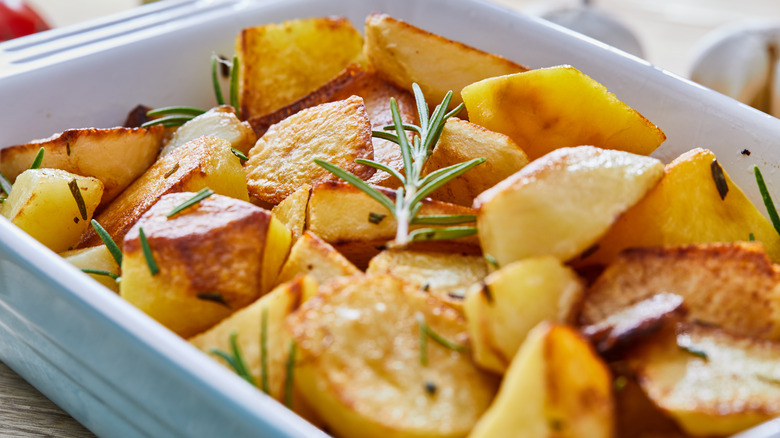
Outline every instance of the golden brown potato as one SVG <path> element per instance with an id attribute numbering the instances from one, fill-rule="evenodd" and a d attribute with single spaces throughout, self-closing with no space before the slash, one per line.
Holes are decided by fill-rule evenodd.
<path id="1" fill-rule="evenodd" d="M 423 325 L 461 349 L 467 345 L 465 322 L 458 312 L 400 279 L 385 275 L 370 276 L 360 275 L 338 279 L 321 286 L 319 293 L 305 303 L 287 320 L 300 351 L 295 381 L 307 401 L 336 435 L 346 438 L 357 437 L 450 437 L 465 436 L 490 403 L 495 393 L 496 379 L 475 367 L 467 351 L 458 351 L 443 346 L 429 336 L 420 338 Z"/>
<path id="2" fill-rule="evenodd" d="M 221 138 L 228 141 L 233 147 L 245 155 L 257 141 L 257 137 L 249 123 L 240 121 L 236 115 L 233 107 L 224 105 L 212 109 L 188 121 L 176 130 L 165 145 L 160 154 L 161 156 L 166 155 L 174 149 L 199 137 L 204 136 Z"/>
<path id="3" fill-rule="evenodd" d="M 474 361 L 483 368 L 499 374 L 503 374 L 531 330 L 542 321 L 573 322 L 583 293 L 583 286 L 575 273 L 552 256 L 540 256 L 514 262 L 492 273 L 480 283 L 470 288 L 463 305 L 474 352 Z"/>
<path id="4" fill-rule="evenodd" d="M 239 159 L 231 152 L 230 144 L 225 140 L 212 137 L 200 137 L 176 149 L 156 162 L 137 180 L 95 218 L 106 230 L 116 243 L 121 246 L 126 233 L 143 214 L 165 194 L 186 191 L 196 192 L 205 187 L 209 187 L 216 193 L 242 200 L 248 200 L 245 175 Z M 83 248 L 102 244 L 101 238 L 90 227 L 82 236 L 78 248 Z"/>
<path id="5" fill-rule="evenodd" d="M 628 361 L 629 367 L 636 375 L 641 386 L 650 399 L 661 409 L 673 418 L 685 432 L 692 436 L 729 436 L 780 415 L 780 375 L 777 364 L 780 359 L 780 344 L 731 335 L 716 328 L 690 324 L 674 330 L 670 330 L 642 345 Z"/>
<path id="6" fill-rule="evenodd" d="M 279 284 L 289 281 L 300 275 L 306 275 L 320 283 L 324 283 L 332 278 L 357 274 L 362 272 L 330 245 L 314 234 L 307 231 L 296 242 L 292 247 L 289 255 L 276 281 Z"/>
<path id="7" fill-rule="evenodd" d="M 213 195 L 171 217 L 166 217 L 174 208 L 193 197 L 194 193 L 165 194 L 125 235 L 120 292 L 122 297 L 182 337 L 190 337 L 207 329 L 240 308 L 254 301 L 268 290 L 277 276 L 290 244 L 290 232 L 272 217 L 271 213 L 245 202 L 218 195 Z M 144 252 L 140 235 L 142 229 L 145 234 L 152 257 L 158 272 L 154 272 L 149 259 Z M 276 232 L 281 228 L 285 233 Z"/>
<path id="8" fill-rule="evenodd" d="M 319 17 L 293 20 L 277 24 L 271 24 L 243 29 L 236 38 L 235 51 L 239 60 L 239 87 L 242 118 L 246 119 L 268 113 L 288 104 L 308 94 L 335 76 L 351 63 L 358 61 L 362 56 L 363 38 L 349 21 L 342 17 Z"/>
<path id="9" fill-rule="evenodd" d="M 308 183 L 303 185 L 277 205 L 271 209 L 274 214 L 292 233 L 293 241 L 297 241 L 304 232 L 306 225 L 306 214 L 308 202 L 311 191 L 311 187 Z"/>
<path id="10" fill-rule="evenodd" d="M 26 170 L 17 178 L 8 197 L 0 206 L 0 213 L 18 227 L 55 252 L 61 252 L 71 249 L 78 243 L 79 237 L 89 225 L 94 212 L 101 201 L 104 186 L 97 178 L 80 176 L 60 169 L 39 168 Z"/>
<path id="11" fill-rule="evenodd" d="M 469 435 L 470 438 L 489 438 L 506 436 L 573 438 L 610 438 L 614 436 L 614 404 L 610 374 L 606 366 L 576 330 L 568 326 L 549 323 L 541 323 L 531 331 L 520 349 L 513 359 L 494 402 Z"/>
<path id="12" fill-rule="evenodd" d="M 46 139 L 33 141 L 27 144 L 0 149 L 0 172 L 12 181 L 25 170 L 29 168 L 40 148 L 43 147 L 45 151 L 41 167 L 61 169 L 77 175 L 95 177 L 103 183 L 104 189 L 100 208 L 105 206 L 149 168 L 156 159 L 162 143 L 164 132 L 163 126 L 155 126 L 148 128 L 123 128 L 97 129 L 93 128 L 68 130 Z"/>
<path id="13" fill-rule="evenodd" d="M 500 266 L 535 255 L 554 255 L 564 262 L 578 255 L 594 244 L 609 228 L 619 215 L 636 203 L 656 184 L 663 174 L 663 164 L 657 159 L 620 151 L 601 149 L 589 146 L 558 149 L 535 161 L 476 198 L 473 204 L 478 211 L 479 238 L 485 253 L 493 256 Z"/>
<path id="14" fill-rule="evenodd" d="M 431 198 L 460 205 L 470 206 L 478 195 L 524 167 L 529 161 L 524 151 L 506 135 L 493 132 L 475 124 L 454 117 L 447 120 L 439 140 L 423 169 L 423 176 L 436 170 L 477 158 L 486 158 L 485 162 L 451 181 L 433 193 Z"/>
<path id="15" fill-rule="evenodd" d="M 666 166 L 664 175 L 659 184 L 642 200 L 623 214 L 597 244 L 596 250 L 582 260 L 579 264 L 608 264 L 622 249 L 637 247 L 670 246 L 714 242 L 726 242 L 747 241 L 752 234 L 755 240 L 763 243 L 771 259 L 780 263 L 780 236 L 770 223 L 717 163 L 715 155 L 711 151 L 697 148 L 683 154 Z M 722 189 L 728 188 L 722 198 L 714 175 L 722 173 L 723 177 Z"/>
<path id="16" fill-rule="evenodd" d="M 93 247 L 68 251 L 58 254 L 68 262 L 78 268 L 83 269 L 89 269 L 108 272 L 118 276 L 120 275 L 120 268 L 111 254 L 105 245 L 101 245 Z M 116 279 L 109 276 L 96 274 L 86 274 L 88 275 L 114 292 L 119 292 L 119 285 Z"/>
<path id="17" fill-rule="evenodd" d="M 661 411 L 646 395 L 634 378 L 621 375 L 615 379 L 615 397 L 617 432 L 616 436 L 622 438 L 689 438 L 689 435 L 682 432 L 675 422 Z"/>
<path id="18" fill-rule="evenodd" d="M 736 334 L 771 340 L 780 340 L 780 322 L 778 318 L 780 285 L 780 271 L 770 261 L 760 243 L 737 243 L 733 244 L 705 244 L 679 247 L 641 248 L 627 250 L 618 257 L 586 292 L 580 322 L 584 324 L 590 324 L 602 321 L 636 303 L 660 293 L 672 293 L 682 297 L 689 311 L 689 319 L 715 325 Z"/>
<path id="19" fill-rule="evenodd" d="M 315 157 L 324 160 L 367 180 L 373 173 L 375 169 L 353 162 L 357 158 L 372 159 L 371 126 L 361 97 L 353 96 L 345 100 L 323 104 L 303 110 L 271 127 L 249 152 L 249 160 L 245 165 L 249 194 L 265 203 L 278 204 L 305 183 L 314 185 L 318 182 L 339 179 L 312 161 Z"/>
<path id="20" fill-rule="evenodd" d="M 571 66 L 558 66 L 487 79 L 464 87 L 462 94 L 471 121 L 488 129 L 508 135 L 534 160 L 558 148 L 591 145 L 606 149 L 615 149 L 649 156 L 666 138 L 662 131 L 636 111 L 619 100 L 603 86 Z"/>
<path id="21" fill-rule="evenodd" d="M 400 87 L 411 90 L 412 83 L 417 82 L 429 103 L 435 105 L 440 103 L 448 91 L 453 90 L 452 107 L 461 102 L 460 93 L 461 89 L 470 84 L 486 78 L 526 71 L 527 67 L 513 62 L 500 56 L 487 53 L 461 43 L 436 35 L 387 15 L 374 13 L 368 16 L 365 23 L 365 39 L 364 51 L 367 61 L 381 76 Z"/>

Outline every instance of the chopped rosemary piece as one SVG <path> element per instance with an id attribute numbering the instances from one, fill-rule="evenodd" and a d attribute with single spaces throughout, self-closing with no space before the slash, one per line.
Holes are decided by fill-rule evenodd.
<path id="1" fill-rule="evenodd" d="M 218 64 L 222 60 L 216 55 L 212 55 L 211 61 L 211 65 L 212 83 L 214 90 L 216 100 L 218 105 L 224 105 L 224 100 L 219 81 L 218 68 Z"/>
<path id="2" fill-rule="evenodd" d="M 767 211 L 767 212 L 776 231 L 780 234 L 780 217 L 774 205 L 774 203 L 769 193 L 761 172 L 758 166 L 754 166 L 754 172 L 757 184 Z"/>
<path id="3" fill-rule="evenodd" d="M 750 233 L 749 236 L 749 241 L 755 241 L 755 237 L 753 233 Z"/>
<path id="4" fill-rule="evenodd" d="M 417 313 L 416 316 L 420 330 L 421 354 L 420 358 L 422 366 L 427 366 L 428 361 L 427 344 L 427 338 L 429 337 L 444 347 L 461 353 L 467 353 L 468 349 L 467 347 L 460 345 L 446 339 L 429 327 L 425 321 L 424 317 L 421 313 Z"/>
<path id="5" fill-rule="evenodd" d="M 214 194 L 214 193 L 210 188 L 206 187 L 207 188 L 202 189 L 196 194 L 193 197 L 179 205 L 166 215 L 166 217 L 170 218 L 183 211 L 190 207 L 194 206 L 204 199 L 205 199 Z"/>
<path id="6" fill-rule="evenodd" d="M 267 338 L 268 316 L 268 311 L 267 307 L 263 307 L 261 315 L 260 349 L 261 350 L 260 363 L 260 368 L 261 388 L 266 394 L 270 394 L 270 389 L 268 369 L 268 357 Z"/>
<path id="7" fill-rule="evenodd" d="M 481 281 L 480 293 L 484 296 L 487 303 L 491 304 L 495 301 L 494 300 L 492 293 L 489 286 L 483 281 L 482 283 Z"/>
<path id="8" fill-rule="evenodd" d="M 437 389 L 436 385 L 432 382 L 430 381 L 426 381 L 424 385 L 424 388 L 427 393 L 432 396 L 436 394 Z"/>
<path id="9" fill-rule="evenodd" d="M 759 380 L 769 384 L 776 385 L 780 385 L 780 378 L 777 378 L 761 374 L 756 374 L 755 377 Z"/>
<path id="10" fill-rule="evenodd" d="M 164 178 L 168 178 L 178 170 L 180 166 L 179 163 L 175 163 L 173 167 L 164 174 Z"/>
<path id="11" fill-rule="evenodd" d="M 122 264 L 123 255 L 121 250 L 108 233 L 95 219 L 92 219 L 91 224 L 95 230 L 98 235 L 104 243 L 112 256 L 118 265 L 121 266 Z"/>
<path id="12" fill-rule="evenodd" d="M 290 340 L 290 344 L 288 358 L 285 366 L 286 368 L 285 389 L 284 398 L 285 406 L 291 409 L 292 408 L 293 396 L 294 370 L 297 353 L 297 345 L 294 340 Z"/>
<path id="13" fill-rule="evenodd" d="M 237 333 L 233 332 L 230 336 L 230 343 L 231 353 L 227 353 L 217 349 L 212 349 L 211 353 L 220 357 L 227 362 L 229 366 L 233 369 L 235 373 L 252 385 L 256 386 L 254 379 L 249 371 L 238 344 L 237 341 Z"/>
<path id="14" fill-rule="evenodd" d="M 689 346 L 679 346 L 680 349 L 692 355 L 700 358 L 706 361 L 710 360 L 706 352 L 702 350 Z"/>
<path id="15" fill-rule="evenodd" d="M 388 215 L 372 212 L 369 213 L 368 221 L 373 224 L 377 224 L 377 225 Z"/>
<path id="16" fill-rule="evenodd" d="M 12 185 L 8 179 L 1 173 L 0 174 L 0 190 L 2 190 L 6 195 L 10 195 L 11 189 L 12 189 Z"/>
<path id="17" fill-rule="evenodd" d="M 172 106 L 170 107 L 165 107 L 161 108 L 153 109 L 147 112 L 147 116 L 155 116 L 180 115 L 197 116 L 206 112 L 201 109 L 192 107 L 182 106 Z"/>
<path id="18" fill-rule="evenodd" d="M 222 294 L 214 292 L 206 292 L 197 294 L 197 298 L 205 301 L 209 301 L 217 303 L 222 305 L 230 309 L 230 305 L 227 302 Z"/>
<path id="19" fill-rule="evenodd" d="M 88 274 L 107 276 L 113 279 L 114 280 L 118 280 L 119 276 L 118 275 L 108 271 L 86 268 L 81 268 L 81 271 Z"/>
<path id="20" fill-rule="evenodd" d="M 718 162 L 717 159 L 713 159 L 711 166 L 711 173 L 715 184 L 719 194 L 722 200 L 724 200 L 729 190 L 729 188 L 724 171 Z"/>
<path id="21" fill-rule="evenodd" d="M 39 169 L 41 166 L 43 159 L 45 150 L 42 146 L 38 151 L 30 167 L 30 169 Z"/>
<path id="22" fill-rule="evenodd" d="M 155 261 L 149 244 L 142 227 L 139 227 L 139 237 L 143 253 L 152 276 L 159 274 L 159 269 Z"/>
<path id="23" fill-rule="evenodd" d="M 484 254 L 484 258 L 488 264 L 495 268 L 495 269 L 499 269 L 500 268 L 498 262 L 495 258 L 495 257 L 490 254 Z"/>
<path id="24" fill-rule="evenodd" d="M 412 84 L 421 126 L 403 124 L 396 100 L 391 97 L 390 102 L 393 124 L 384 128 L 387 132 L 381 130 L 373 131 L 373 136 L 396 143 L 401 149 L 404 170 L 403 174 L 384 164 L 365 159 L 356 159 L 355 162 L 387 172 L 401 182 L 401 186 L 397 189 L 394 201 L 353 174 L 329 163 L 315 158 L 314 162 L 362 191 L 382 204 L 397 221 L 396 235 L 394 241 L 388 246 L 403 247 L 414 241 L 449 239 L 467 236 L 476 233 L 476 227 L 455 227 L 415 230 L 410 232 L 410 226 L 418 224 L 441 225 L 452 225 L 475 221 L 471 215 L 435 216 L 427 216 L 417 217 L 424 198 L 443 185 L 485 161 L 485 158 L 477 158 L 437 170 L 423 177 L 422 172 L 425 162 L 432 153 L 448 118 L 458 114 L 463 108 L 463 104 L 458 105 L 453 111 L 446 112 L 452 97 L 452 91 L 448 92 L 444 99 L 429 116 L 427 104 L 420 88 L 417 84 Z M 413 134 L 412 142 L 407 137 L 407 131 Z"/>
<path id="25" fill-rule="evenodd" d="M 235 148 L 231 148 L 231 152 L 242 161 L 248 161 L 249 158 L 244 154 L 240 151 Z"/>
<path id="26" fill-rule="evenodd" d="M 239 119 L 241 118 L 240 113 L 239 97 L 238 95 L 239 85 L 238 81 L 239 77 L 239 61 L 237 56 L 234 56 L 230 74 L 230 105 L 235 109 L 236 115 Z"/>
<path id="27" fill-rule="evenodd" d="M 88 218 L 85 202 L 82 195 L 76 179 L 74 177 L 68 184 L 71 193 L 77 205 L 79 212 L 81 216 L 82 220 L 87 220 Z"/>
<path id="28" fill-rule="evenodd" d="M 70 142 L 66 142 L 66 152 L 67 156 L 70 156 L 71 154 Z"/>
<path id="29" fill-rule="evenodd" d="M 628 382 L 628 380 L 626 376 L 621 375 L 617 377 L 616 377 L 613 383 L 615 391 L 617 392 L 621 392 L 627 386 Z"/>
<path id="30" fill-rule="evenodd" d="M 582 252 L 580 256 L 580 260 L 582 260 L 587 258 L 595 253 L 600 249 L 600 245 L 597 243 L 592 245 L 584 251 Z"/>
<path id="31" fill-rule="evenodd" d="M 173 127 L 180 126 L 194 118 L 195 117 L 185 115 L 183 116 L 169 116 L 151 120 L 142 124 L 141 127 L 145 128 L 156 125 L 162 125 L 166 127 Z"/>
<path id="32" fill-rule="evenodd" d="M 420 339 L 420 362 L 422 366 L 428 366 L 428 352 L 427 341 L 428 337 L 426 329 L 426 324 L 422 315 L 418 313 L 417 318 L 419 327 Z"/>

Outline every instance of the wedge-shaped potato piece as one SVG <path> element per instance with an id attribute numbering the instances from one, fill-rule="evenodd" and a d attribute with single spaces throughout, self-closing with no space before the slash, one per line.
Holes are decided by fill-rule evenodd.
<path id="1" fill-rule="evenodd" d="M 245 202 L 218 195 L 214 195 L 171 217 L 166 217 L 173 209 L 193 197 L 194 193 L 165 194 L 125 235 L 120 290 L 121 296 L 179 335 L 189 337 L 206 330 L 236 310 L 249 304 L 268 291 L 264 286 L 271 286 L 287 253 L 290 241 L 289 231 L 272 217 L 271 213 Z M 150 259 L 146 256 L 140 234 L 142 229 L 146 237 L 152 258 L 159 272 L 153 272 Z M 285 234 L 276 233 L 280 227 Z"/>
<path id="2" fill-rule="evenodd" d="M 609 370 L 584 339 L 571 327 L 543 322 L 533 329 L 512 361 L 494 402 L 469 435 L 470 438 L 489 438 L 507 436 L 537 437 L 606 438 L 614 437 L 614 404 Z"/>
<path id="3" fill-rule="evenodd" d="M 373 13 L 367 17 L 365 25 L 365 38 L 364 53 L 369 64 L 386 79 L 403 88 L 410 89 L 413 82 L 417 82 L 430 104 L 439 104 L 450 89 L 454 92 L 452 100 L 453 106 L 461 103 L 460 90 L 472 83 L 486 78 L 526 71 L 527 67 L 513 62 L 500 56 L 488 53 L 429 32 L 384 14 Z"/>
<path id="4" fill-rule="evenodd" d="M 780 341 L 780 270 L 772 265 L 760 243 L 744 243 L 731 244 L 706 244 L 676 247 L 650 248 L 638 248 L 625 251 L 611 264 L 588 290 L 584 300 L 579 322 L 589 324 L 602 321 L 636 303 L 659 293 L 672 293 L 682 297 L 689 311 L 689 319 L 715 325 L 735 334 Z"/>
<path id="5" fill-rule="evenodd" d="M 572 323 L 583 293 L 583 286 L 575 273 L 552 256 L 541 256 L 514 262 L 491 274 L 483 281 L 470 289 L 463 306 L 468 323 L 468 330 L 473 346 L 475 362 L 484 368 L 500 374 L 504 373 L 530 331 L 539 323 L 546 320 Z"/>
<path id="6" fill-rule="evenodd" d="M 269 113 L 308 94 L 335 76 L 350 64 L 359 60 L 362 56 L 363 38 L 349 21 L 342 17 L 320 17 L 294 20 L 243 29 L 236 38 L 235 51 L 239 60 L 239 91 L 241 98 L 241 113 L 244 119 Z"/>
<path id="7" fill-rule="evenodd" d="M 666 166 L 664 176 L 658 185 L 642 200 L 623 214 L 598 243 L 597 250 L 582 259 L 581 264 L 609 264 L 622 249 L 637 247 L 670 246 L 712 242 L 749 241 L 751 234 L 755 240 L 763 243 L 771 259 L 780 263 L 780 237 L 771 224 L 752 203 L 721 167 L 711 151 L 697 148 L 683 154 Z"/>
<path id="8" fill-rule="evenodd" d="M 301 277 L 293 281 L 282 284 L 251 304 L 237 311 L 207 331 L 189 339 L 191 344 L 228 366 L 224 359 L 215 354 L 215 350 L 232 355 L 231 337 L 235 336 L 237 345 L 248 371 L 259 389 L 263 389 L 263 374 L 261 362 L 265 350 L 267 367 L 265 377 L 268 383 L 269 394 L 283 404 L 288 396 L 292 396 L 292 409 L 301 414 L 311 421 L 312 417 L 298 394 L 286 394 L 285 383 L 290 376 L 286 374 L 292 337 L 285 328 L 285 318 L 299 307 L 305 295 L 315 293 L 318 284 L 309 277 Z M 265 339 L 265 346 L 261 346 L 261 339 Z"/>
<path id="9" fill-rule="evenodd" d="M 450 118 L 446 123 L 435 148 L 425 164 L 422 174 L 426 175 L 436 170 L 477 158 L 486 158 L 485 162 L 448 183 L 433 193 L 432 198 L 460 205 L 471 206 L 475 197 L 518 171 L 529 162 L 525 152 L 513 141 L 505 135 L 490 131 L 478 125 L 456 118 Z"/>
<path id="10" fill-rule="evenodd" d="M 372 257 L 376 256 L 384 247 L 388 241 L 393 240 L 396 234 L 397 222 L 381 204 L 361 191 L 346 183 L 340 182 L 325 182 L 313 187 L 308 207 L 308 229 L 332 245 L 359 268 L 364 269 Z M 480 254 L 479 241 L 473 236 L 464 238 L 447 241 L 418 242 L 410 245 L 410 249 L 423 249 L 427 251 L 460 252 L 471 254 Z M 437 201 L 425 199 L 418 215 L 451 215 L 474 214 L 473 209 Z M 396 193 L 389 189 L 377 188 L 393 201 Z"/>
<path id="11" fill-rule="evenodd" d="M 487 266 L 482 256 L 475 255 L 441 252 L 402 250 L 386 250 L 371 259 L 366 274 L 389 274 L 417 284 L 422 290 L 431 294 L 459 309 L 469 287 L 483 279 L 487 274 Z"/>
<path id="12" fill-rule="evenodd" d="M 277 280 L 277 283 L 284 283 L 300 275 L 307 275 L 322 284 L 333 278 L 357 274 L 362 272 L 330 245 L 314 234 L 307 231 L 294 244 Z"/>
<path id="13" fill-rule="evenodd" d="M 714 328 L 690 324 L 677 331 L 670 331 L 641 347 L 628 362 L 643 389 L 652 401 L 675 420 L 691 436 L 729 436 L 780 415 L 780 371 L 777 366 L 780 356 L 780 344 L 735 336 Z"/>
<path id="14" fill-rule="evenodd" d="M 298 240 L 303 234 L 306 224 L 306 214 L 308 202 L 311 191 L 311 187 L 308 183 L 303 185 L 277 205 L 271 209 L 274 214 L 292 233 L 293 241 Z"/>
<path id="15" fill-rule="evenodd" d="M 295 382 L 308 402 L 338 437 L 453 437 L 465 435 L 488 406 L 495 393 L 496 379 L 475 367 L 467 352 L 453 350 L 434 341 L 428 336 L 420 340 L 423 325 L 457 346 L 467 346 L 464 320 L 457 312 L 431 296 L 421 292 L 417 286 L 388 275 L 360 276 L 339 278 L 322 286 L 319 292 L 287 320 L 300 351 Z"/>
<path id="16" fill-rule="evenodd" d="M 59 254 L 68 262 L 78 268 L 94 270 L 107 272 L 119 276 L 120 274 L 120 268 L 105 245 L 100 245 L 94 247 L 67 251 Z M 90 273 L 88 275 L 114 292 L 119 292 L 119 285 L 115 279 L 110 276 Z"/>
<path id="17" fill-rule="evenodd" d="M 535 161 L 476 198 L 473 205 L 478 209 L 479 238 L 485 253 L 494 257 L 500 266 L 534 255 L 553 255 L 565 262 L 592 246 L 609 228 L 619 215 L 637 202 L 656 184 L 663 174 L 663 164 L 657 159 L 615 150 L 608 150 L 587 146 L 559 149 Z"/>
<path id="18" fill-rule="evenodd" d="M 25 170 L 29 168 L 40 148 L 43 147 L 45 151 L 41 167 L 61 169 L 77 175 L 94 177 L 100 180 L 104 187 L 101 207 L 106 205 L 149 168 L 156 159 L 160 149 L 165 131 L 161 125 L 148 128 L 123 128 L 97 129 L 93 128 L 68 130 L 46 139 L 34 141 L 24 145 L 13 146 L 0 150 L 0 172 L 12 181 Z"/>
<path id="19" fill-rule="evenodd" d="M 320 105 L 301 111 L 270 128 L 249 152 L 249 159 L 246 163 L 247 182 L 250 195 L 268 204 L 278 204 L 305 183 L 313 185 L 318 182 L 339 179 L 328 171 L 313 162 L 314 157 L 325 160 L 366 180 L 373 174 L 374 169 L 354 162 L 356 158 L 372 159 L 371 126 L 361 97 L 354 96 L 344 100 Z"/>
<path id="20" fill-rule="evenodd" d="M 324 103 L 343 100 L 355 95 L 363 98 L 366 111 L 373 129 L 378 130 L 393 123 L 390 102 L 391 97 L 396 100 L 403 123 L 418 124 L 415 101 L 411 93 L 384 80 L 374 71 L 367 70 L 358 65 L 351 65 L 336 77 L 310 94 L 272 113 L 249 120 L 258 135 L 264 134 L 270 126 L 304 109 Z M 374 160 L 387 165 L 401 173 L 403 169 L 403 161 L 400 149 L 395 143 L 379 138 L 372 138 Z M 367 181 L 373 184 L 394 188 L 400 183 L 384 171 L 376 171 Z"/>
<path id="21" fill-rule="evenodd" d="M 165 194 L 186 191 L 196 192 L 207 186 L 216 193 L 242 200 L 248 200 L 245 174 L 238 158 L 231 151 L 230 144 L 225 140 L 212 137 L 201 137 L 178 148 L 160 159 L 118 197 L 102 212 L 96 218 L 118 245 L 122 245 L 125 234 L 142 215 Z M 102 244 L 100 237 L 90 228 L 82 235 L 79 247 L 83 248 Z"/>
<path id="22" fill-rule="evenodd" d="M 681 431 L 677 423 L 660 410 L 646 395 L 634 378 L 621 375 L 615 379 L 615 396 L 617 437 L 656 438 L 690 438 L 690 436 Z"/>
<path id="23" fill-rule="evenodd" d="M 463 89 L 462 96 L 471 121 L 488 129 L 508 135 L 534 160 L 557 148 L 590 145 L 607 149 L 616 149 L 643 155 L 651 154 L 666 138 L 662 131 L 636 111 L 619 100 L 602 85 L 571 66 L 559 66 L 533 70 L 517 74 L 483 80 Z"/>
<path id="24" fill-rule="evenodd" d="M 161 157 L 166 155 L 176 148 L 197 138 L 202 136 L 217 137 L 228 141 L 232 147 L 246 155 L 258 139 L 249 123 L 240 121 L 231 106 L 218 106 L 188 121 L 175 131 L 160 153 Z"/>
<path id="25" fill-rule="evenodd" d="M 70 249 L 78 243 L 79 237 L 89 225 L 93 214 L 100 202 L 103 191 L 103 184 L 96 178 L 80 176 L 60 169 L 28 169 L 18 176 L 7 199 L 0 206 L 0 211 L 7 219 L 53 251 L 60 252 Z"/>

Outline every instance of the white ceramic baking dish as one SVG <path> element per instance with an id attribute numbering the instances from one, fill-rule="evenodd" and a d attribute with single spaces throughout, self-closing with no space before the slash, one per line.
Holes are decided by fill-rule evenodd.
<path id="1" fill-rule="evenodd" d="M 424 28 L 533 67 L 571 64 L 598 80 L 664 130 L 669 138 L 655 155 L 666 161 L 698 145 L 713 150 L 734 180 L 761 206 L 752 174 L 752 165 L 761 165 L 773 193 L 780 193 L 780 178 L 776 171 L 780 162 L 780 121 L 652 66 L 643 61 L 553 25 L 477 0 L 168 0 L 95 22 L 56 30 L 0 44 L 0 147 L 16 144 L 74 127 L 110 127 L 122 123 L 129 109 L 140 103 L 155 106 L 182 104 L 206 107 L 213 103 L 208 64 L 211 53 L 232 55 L 234 35 L 243 27 L 307 16 L 345 15 L 360 29 L 367 13 L 380 10 Z M 0 217 L 0 358 L 97 435 L 111 437 L 319 436 L 323 434 L 115 296 Z M 749 436 L 771 436 L 780 430 L 772 421 Z M 740 153 L 744 148 L 751 151 L 749 157 Z"/>

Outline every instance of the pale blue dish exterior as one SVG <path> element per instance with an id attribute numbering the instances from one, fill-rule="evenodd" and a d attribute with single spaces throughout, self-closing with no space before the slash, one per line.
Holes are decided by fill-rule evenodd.
<path id="1" fill-rule="evenodd" d="M 234 36 L 243 27 L 307 16 L 344 15 L 359 28 L 368 12 L 382 11 L 437 33 L 507 57 L 534 68 L 569 63 L 595 78 L 665 131 L 669 139 L 655 155 L 667 162 L 685 150 L 700 146 L 712 149 L 735 181 L 755 200 L 759 199 L 752 181 L 752 164 L 760 164 L 772 190 L 780 194 L 779 162 L 780 122 L 728 98 L 695 85 L 623 53 L 549 24 L 479 0 L 167 0 L 102 20 L 0 44 L 0 148 L 75 127 L 109 127 L 121 124 L 129 109 L 140 103 L 152 106 L 183 104 L 205 107 L 213 104 L 207 61 L 212 53 L 232 54 Z M 100 437 L 264 437 L 327 436 L 116 297 L 0 217 L 0 359 Z M 768 437 L 778 433 L 779 425 L 771 422 L 744 437 Z M 752 152 L 748 158 L 738 152 L 746 148 Z"/>

